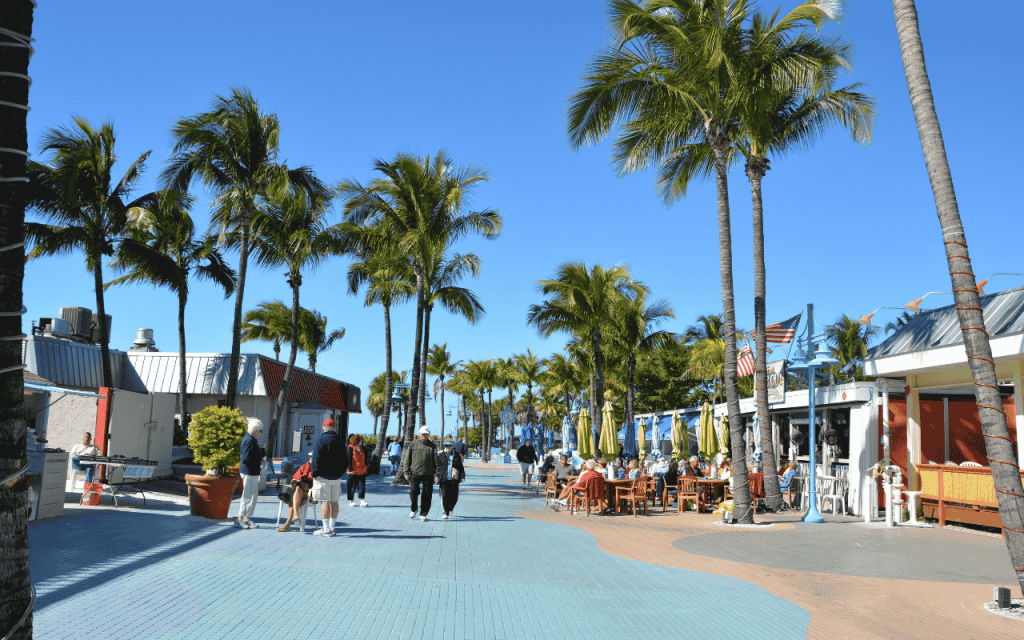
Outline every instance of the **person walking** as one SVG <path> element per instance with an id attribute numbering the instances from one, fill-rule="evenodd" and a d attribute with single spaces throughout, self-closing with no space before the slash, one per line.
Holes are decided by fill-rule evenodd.
<path id="1" fill-rule="evenodd" d="M 518 448 L 516 456 L 520 465 L 523 483 L 522 489 L 529 488 L 534 470 L 534 465 L 537 461 L 537 457 L 536 452 L 529 440 Z"/>
<path id="2" fill-rule="evenodd" d="M 442 519 L 447 520 L 451 515 L 457 503 L 459 495 L 459 485 L 465 478 L 465 474 L 462 457 L 455 449 L 455 443 L 446 440 L 442 451 L 437 456 L 436 472 L 443 509 Z"/>
<path id="3" fill-rule="evenodd" d="M 366 479 L 367 474 L 366 453 L 363 447 L 363 437 L 358 434 L 354 434 L 349 437 L 348 452 L 348 469 L 347 492 L 350 507 L 357 507 L 354 500 L 356 488 L 358 489 L 360 501 L 359 507 L 366 507 L 365 497 Z"/>
<path id="4" fill-rule="evenodd" d="M 410 493 L 411 507 L 410 518 L 416 517 L 418 502 L 419 508 L 420 520 L 425 522 L 430 509 L 431 503 L 434 479 L 437 474 L 437 454 L 435 444 L 430 439 L 428 426 L 422 426 L 419 431 L 420 438 L 410 443 Z"/>
<path id="5" fill-rule="evenodd" d="M 463 439 L 455 442 L 454 447 L 454 451 L 464 458 L 467 456 L 468 450 L 467 442 Z"/>
<path id="6" fill-rule="evenodd" d="M 240 451 L 240 463 L 239 472 L 243 482 L 243 490 L 239 505 L 239 511 L 233 527 L 243 529 L 259 529 L 259 525 L 251 520 L 258 498 L 258 487 L 261 469 L 261 462 L 265 454 L 265 449 L 259 446 L 258 438 L 263 433 L 263 423 L 258 419 L 251 417 L 248 421 L 247 434 L 242 439 Z"/>
<path id="7" fill-rule="evenodd" d="M 341 491 L 341 479 L 348 464 L 346 458 L 345 445 L 336 430 L 335 422 L 331 419 L 326 419 L 322 427 L 323 431 L 314 447 L 312 466 L 313 487 L 311 493 L 312 499 L 322 504 L 323 529 L 313 531 L 313 535 L 334 537 L 336 520 L 338 514 Z"/>
<path id="8" fill-rule="evenodd" d="M 389 459 L 391 466 L 391 474 L 392 476 L 396 475 L 398 469 L 401 461 L 402 453 L 402 447 L 398 439 L 399 438 L 392 438 L 388 448 Z"/>

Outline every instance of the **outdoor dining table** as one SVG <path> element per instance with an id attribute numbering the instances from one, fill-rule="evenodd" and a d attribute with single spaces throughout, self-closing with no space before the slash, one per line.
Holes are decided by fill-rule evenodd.
<path id="1" fill-rule="evenodd" d="M 618 479 L 610 480 L 606 478 L 604 482 L 607 504 L 610 505 L 614 502 L 614 511 L 617 516 L 619 512 L 619 506 L 618 502 L 615 498 L 615 489 L 618 487 L 629 486 L 635 481 L 631 479 Z"/>
<path id="2" fill-rule="evenodd" d="M 698 486 L 704 489 L 702 498 L 700 499 L 701 505 L 715 504 L 718 502 L 725 500 L 725 488 L 729 485 L 729 480 L 717 479 L 711 479 L 703 478 L 697 480 Z M 721 500 L 712 502 L 711 498 L 713 493 L 715 497 L 721 496 Z M 700 512 L 702 506 L 698 506 L 698 512 Z"/>

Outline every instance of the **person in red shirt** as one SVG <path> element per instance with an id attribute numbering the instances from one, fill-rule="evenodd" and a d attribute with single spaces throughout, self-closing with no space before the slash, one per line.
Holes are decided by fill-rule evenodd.
<path id="1" fill-rule="evenodd" d="M 584 467 L 585 471 L 580 475 L 575 484 L 567 484 L 559 497 L 559 501 L 564 505 L 567 504 L 568 499 L 575 487 L 583 485 L 588 479 L 601 475 L 596 471 L 597 465 L 596 460 L 590 459 L 585 462 Z"/>
<path id="2" fill-rule="evenodd" d="M 307 461 L 294 473 L 291 483 L 293 490 L 292 500 L 290 505 L 287 519 L 284 525 L 276 529 L 280 532 L 286 532 L 291 531 L 291 523 L 297 517 L 298 509 L 308 500 L 308 495 L 313 483 L 311 461 Z"/>
<path id="3" fill-rule="evenodd" d="M 368 472 L 367 467 L 366 452 L 363 446 L 363 437 L 358 434 L 354 434 L 349 437 L 348 452 L 349 463 L 347 485 L 347 493 L 350 507 L 357 506 L 354 500 L 356 488 L 358 488 L 360 502 L 359 506 L 366 507 L 365 497 L 366 477 Z"/>

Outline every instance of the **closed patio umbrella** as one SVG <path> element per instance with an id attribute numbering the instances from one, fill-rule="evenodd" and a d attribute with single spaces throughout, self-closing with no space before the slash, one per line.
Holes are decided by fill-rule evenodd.
<path id="1" fill-rule="evenodd" d="M 562 431 L 563 451 L 569 451 L 578 448 L 576 434 L 571 418 L 567 415 L 563 418 Z"/>
<path id="2" fill-rule="evenodd" d="M 717 434 L 715 429 L 711 407 L 706 401 L 702 408 L 698 445 L 700 455 L 706 459 L 711 459 L 720 452 Z"/>
<path id="3" fill-rule="evenodd" d="M 681 423 L 678 411 L 674 411 L 672 416 L 671 423 L 671 439 L 673 447 L 672 460 L 677 461 L 682 459 L 688 449 L 683 444 L 685 436 L 685 430 Z"/>
<path id="4" fill-rule="evenodd" d="M 646 432 L 647 426 L 644 419 L 640 418 L 637 423 L 636 433 L 638 449 L 637 454 L 638 459 L 642 462 L 646 459 Z"/>
<path id="5" fill-rule="evenodd" d="M 719 448 L 718 452 L 722 454 L 723 458 L 728 458 L 730 454 L 729 447 L 729 441 L 730 437 L 729 433 L 729 421 L 727 416 L 723 415 L 718 432 L 718 438 Z"/>
<path id="6" fill-rule="evenodd" d="M 610 460 L 617 456 L 619 447 L 617 435 L 618 429 L 616 429 L 613 422 L 611 402 L 606 401 L 602 411 L 603 423 L 599 446 L 603 455 L 606 460 Z"/>
<path id="7" fill-rule="evenodd" d="M 581 408 L 577 426 L 578 452 L 581 458 L 586 459 L 593 458 L 593 436 L 591 418 L 587 408 Z"/>
<path id="8" fill-rule="evenodd" d="M 623 443 L 623 455 L 629 458 L 636 458 L 638 455 L 637 438 L 636 436 L 637 430 L 635 422 L 628 422 L 625 426 L 625 433 Z"/>

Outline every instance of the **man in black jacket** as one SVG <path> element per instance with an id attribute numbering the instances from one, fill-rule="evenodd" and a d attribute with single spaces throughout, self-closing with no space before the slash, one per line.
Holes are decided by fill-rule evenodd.
<path id="1" fill-rule="evenodd" d="M 326 419 L 323 424 L 323 432 L 317 441 L 313 454 L 312 467 L 313 487 L 310 494 L 313 500 L 321 503 L 324 522 L 323 529 L 314 531 L 313 535 L 331 537 L 335 535 L 335 526 L 341 493 L 341 479 L 344 474 L 348 464 L 345 444 L 337 432 L 333 419 Z"/>
<path id="2" fill-rule="evenodd" d="M 517 450 L 516 458 L 520 464 L 523 483 L 522 489 L 529 488 L 534 470 L 534 465 L 537 461 L 536 452 L 529 440 L 527 441 Z"/>
<path id="3" fill-rule="evenodd" d="M 430 439 L 428 426 L 422 426 L 419 431 L 421 438 L 410 443 L 410 491 L 411 507 L 410 518 L 415 518 L 419 506 L 420 520 L 425 522 L 430 509 L 432 496 L 434 479 L 437 474 L 437 454 L 435 445 Z M 422 500 L 419 499 L 422 491 Z"/>
<path id="4" fill-rule="evenodd" d="M 461 455 L 455 451 L 453 442 L 448 441 L 444 443 L 443 451 L 437 455 L 437 469 L 435 478 L 438 483 L 444 513 L 441 519 L 449 519 L 457 503 L 459 495 L 459 485 L 465 478 L 465 473 Z"/>

